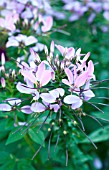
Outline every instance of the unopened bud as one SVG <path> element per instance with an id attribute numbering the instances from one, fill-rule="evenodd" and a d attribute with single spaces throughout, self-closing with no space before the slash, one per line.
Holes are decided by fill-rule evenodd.
<path id="1" fill-rule="evenodd" d="M 5 56 L 3 52 L 1 55 L 1 61 L 3 67 L 5 64 Z"/>
<path id="2" fill-rule="evenodd" d="M 61 63 L 61 69 L 64 69 L 65 64 L 63 60 Z"/>
<path id="3" fill-rule="evenodd" d="M 27 25 L 28 25 L 28 19 L 24 19 L 24 24 Z"/>
<path id="4" fill-rule="evenodd" d="M 12 77 L 15 77 L 15 68 L 12 72 Z"/>
<path id="5" fill-rule="evenodd" d="M 48 55 L 48 49 L 46 45 L 45 44 L 44 50 L 46 55 Z"/>
<path id="6" fill-rule="evenodd" d="M 50 51 L 53 55 L 54 51 L 54 41 L 52 41 L 51 44 L 50 49 Z"/>
<path id="7" fill-rule="evenodd" d="M 6 83 L 4 78 L 2 76 L 1 81 L 1 85 L 4 89 L 6 87 Z"/>
<path id="8" fill-rule="evenodd" d="M 5 68 L 3 64 L 0 69 L 2 72 L 5 72 Z"/>

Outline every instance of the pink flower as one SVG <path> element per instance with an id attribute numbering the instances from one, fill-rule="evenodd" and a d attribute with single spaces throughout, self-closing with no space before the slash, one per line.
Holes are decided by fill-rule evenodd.
<path id="1" fill-rule="evenodd" d="M 25 46 L 28 46 L 32 44 L 37 43 L 37 39 L 33 36 L 28 36 L 28 37 L 25 35 L 20 34 L 17 36 L 13 36 L 9 37 L 8 42 L 7 41 L 6 46 L 7 48 L 12 46 L 16 46 L 16 47 L 20 46 L 20 43 L 24 43 Z"/>
<path id="2" fill-rule="evenodd" d="M 52 77 L 51 72 L 50 70 L 46 70 L 45 65 L 43 62 L 41 62 L 38 67 L 36 74 L 34 75 L 32 71 L 27 69 L 21 69 L 21 73 L 24 77 L 25 78 L 29 79 L 31 82 L 37 85 L 38 81 L 40 86 L 40 87 L 45 86 L 47 84 L 48 84 Z"/>
<path id="3" fill-rule="evenodd" d="M 52 28 L 53 24 L 53 18 L 50 16 L 48 16 L 44 18 L 42 16 L 40 21 L 42 22 L 43 26 L 41 27 L 42 31 L 42 32 L 46 32 L 50 30 Z"/>
<path id="4" fill-rule="evenodd" d="M 5 19 L 1 18 L 0 19 L 0 27 L 7 29 L 10 31 L 15 31 L 16 28 L 12 17 L 11 15 L 7 15 Z"/>
<path id="5" fill-rule="evenodd" d="M 87 79 L 88 73 L 86 71 L 81 74 L 80 74 L 78 77 L 76 72 L 75 71 L 74 76 L 72 72 L 69 68 L 65 68 L 65 72 L 68 78 L 68 80 L 66 79 L 62 79 L 62 82 L 67 85 L 70 86 L 74 85 L 73 86 L 74 88 L 78 88 L 84 85 Z"/>
<path id="6" fill-rule="evenodd" d="M 75 57 L 75 49 L 72 47 L 69 48 L 61 46 L 62 45 L 55 45 L 57 49 L 61 52 L 62 56 L 63 56 L 67 59 L 70 60 Z"/>

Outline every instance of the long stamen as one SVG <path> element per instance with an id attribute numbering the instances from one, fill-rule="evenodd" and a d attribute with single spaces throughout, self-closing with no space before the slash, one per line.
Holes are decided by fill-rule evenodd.
<path id="1" fill-rule="evenodd" d="M 93 119 L 104 129 L 104 127 L 100 122 L 99 120 L 98 122 L 98 119 L 96 117 L 86 114 L 87 116 Z"/>
<path id="2" fill-rule="evenodd" d="M 82 127 L 83 131 L 85 131 L 85 129 L 82 121 L 74 112 L 75 117 L 77 118 L 80 123 Z"/>
<path id="3" fill-rule="evenodd" d="M 52 134 L 52 130 L 51 132 L 48 144 L 48 159 L 50 159 L 50 150 L 51 142 Z"/>
<path id="4" fill-rule="evenodd" d="M 56 143 L 54 148 L 54 152 L 55 152 L 59 141 L 60 135 L 61 134 L 58 134 Z"/>
<path id="5" fill-rule="evenodd" d="M 95 144 L 88 136 L 78 125 L 77 123 L 76 125 L 80 130 L 88 139 L 97 150 L 97 146 Z M 70 117 L 67 115 L 66 115 L 68 118 L 74 122 L 74 120 Z"/>
<path id="6" fill-rule="evenodd" d="M 34 159 L 37 154 L 38 154 L 41 149 L 43 145 L 41 145 L 34 155 L 33 154 L 32 161 Z"/>
<path id="7" fill-rule="evenodd" d="M 92 103 L 84 100 L 86 102 L 91 105 L 98 110 L 103 113 L 104 113 L 101 109 Z"/>
<path id="8" fill-rule="evenodd" d="M 44 125 L 48 118 L 50 114 L 50 112 L 49 112 L 45 119 L 37 131 L 38 134 L 39 131 Z"/>
<path id="9" fill-rule="evenodd" d="M 68 151 L 66 147 L 66 167 L 68 164 Z"/>

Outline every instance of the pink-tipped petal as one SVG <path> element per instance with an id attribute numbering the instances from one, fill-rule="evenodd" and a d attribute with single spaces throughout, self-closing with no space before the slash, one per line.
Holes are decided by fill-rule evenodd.
<path id="1" fill-rule="evenodd" d="M 84 85 L 86 81 L 88 76 L 87 72 L 83 72 L 82 74 L 77 77 L 74 83 L 75 88 L 76 87 L 80 87 Z"/>
<path id="2" fill-rule="evenodd" d="M 66 84 L 66 85 L 70 86 L 70 84 L 68 80 L 66 79 L 62 79 L 62 83 Z"/>
<path id="3" fill-rule="evenodd" d="M 72 84 L 73 79 L 73 75 L 70 69 L 66 68 L 65 67 L 65 72 L 68 78 L 70 84 Z"/>
<path id="4" fill-rule="evenodd" d="M 37 80 L 40 81 L 42 75 L 45 70 L 45 66 L 44 62 L 41 62 L 38 67 L 38 69 L 36 73 Z"/>
<path id="5" fill-rule="evenodd" d="M 42 29 L 42 32 L 46 32 L 50 30 L 52 28 L 53 24 L 53 18 L 51 16 L 47 16 L 49 17 L 46 17 L 45 21 L 43 18 L 43 25 L 41 29 Z"/>
<path id="6" fill-rule="evenodd" d="M 36 83 L 36 78 L 33 73 L 29 70 L 25 69 L 21 69 L 21 73 L 25 78 L 29 79 L 32 83 Z"/>
<path id="7" fill-rule="evenodd" d="M 88 63 L 88 69 L 87 67 L 88 76 L 93 76 L 94 70 L 94 65 L 92 61 L 90 60 Z"/>
<path id="8" fill-rule="evenodd" d="M 45 70 L 42 74 L 41 78 L 40 79 L 40 86 L 44 86 L 44 85 L 48 84 L 52 77 L 51 76 L 51 71 L 49 70 Z"/>
<path id="9" fill-rule="evenodd" d="M 50 52 L 54 53 L 54 41 L 52 41 L 50 47 Z"/>
<path id="10" fill-rule="evenodd" d="M 63 56 L 65 52 L 65 48 L 63 46 L 59 45 L 55 45 L 57 49 L 61 52 L 62 56 Z"/>

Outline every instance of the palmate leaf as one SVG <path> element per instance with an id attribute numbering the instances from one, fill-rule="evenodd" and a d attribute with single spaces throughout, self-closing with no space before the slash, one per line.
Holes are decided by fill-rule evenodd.
<path id="1" fill-rule="evenodd" d="M 100 128 L 88 135 L 94 143 L 99 142 L 105 141 L 109 140 L 109 125 L 105 126 L 104 125 L 104 129 Z M 90 142 L 87 138 L 83 140 L 78 143 L 90 143 Z"/>
<path id="2" fill-rule="evenodd" d="M 38 144 L 43 145 L 44 143 L 44 139 L 45 139 L 44 135 L 42 131 L 37 132 L 38 129 L 34 128 L 36 129 L 29 129 L 28 132 L 29 135 L 32 140 Z"/>
<path id="3" fill-rule="evenodd" d="M 18 128 L 20 127 L 16 128 L 16 130 L 14 128 L 14 131 L 11 131 L 6 142 L 6 146 L 7 145 L 11 143 L 15 142 L 23 138 L 23 134 L 22 136 L 21 131 L 19 131 L 15 133 L 14 132 L 18 129 L 20 129 Z"/>

